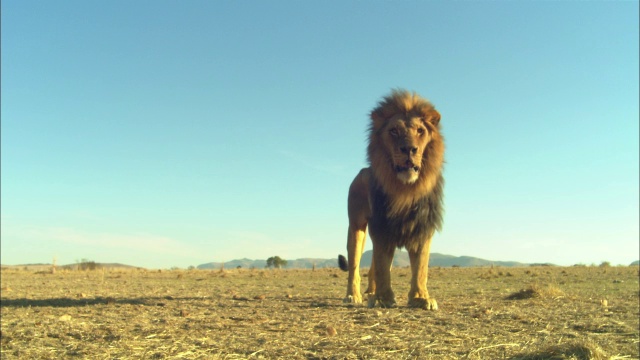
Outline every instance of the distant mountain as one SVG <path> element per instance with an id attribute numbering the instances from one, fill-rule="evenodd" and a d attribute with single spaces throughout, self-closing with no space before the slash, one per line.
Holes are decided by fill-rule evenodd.
<path id="1" fill-rule="evenodd" d="M 430 257 L 430 261 L 429 266 L 436 267 L 447 267 L 454 266 L 467 267 L 490 266 L 515 267 L 524 266 L 528 266 L 529 264 L 512 261 L 497 261 L 487 260 L 479 258 L 467 256 L 463 256 L 457 257 L 449 255 L 445 255 L 437 253 L 433 253 Z"/>
<path id="2" fill-rule="evenodd" d="M 246 268 L 266 268 L 266 260 L 253 260 L 245 258 L 222 263 L 220 262 L 214 262 L 198 265 L 196 269 L 219 269 L 223 267 L 226 269 L 239 268 L 237 267 Z M 313 268 L 314 264 L 316 268 L 324 268 L 337 267 L 337 255 L 335 259 L 326 259 L 304 258 L 293 260 L 287 260 L 287 264 L 286 268 Z"/>
<path id="3" fill-rule="evenodd" d="M 34 270 L 50 269 L 54 266 L 52 264 L 42 263 L 38 263 L 36 264 L 7 265 L 1 265 L 2 267 L 17 268 L 24 268 Z M 135 269 L 133 268 L 142 269 L 140 267 L 123 264 L 117 263 L 98 263 L 92 262 L 90 263 L 95 264 L 95 268 L 105 268 L 109 269 L 120 268 L 126 268 Z M 57 265 L 56 264 L 56 268 L 59 269 L 76 270 L 81 265 L 78 263 L 73 263 L 75 264 Z"/>
<path id="4" fill-rule="evenodd" d="M 198 265 L 196 269 L 219 269 L 223 267 L 228 269 L 240 267 L 243 268 L 262 268 L 266 267 L 266 260 L 255 260 L 244 258 L 222 263 L 220 262 L 214 262 Z"/>
<path id="5" fill-rule="evenodd" d="M 140 267 L 123 264 L 117 263 L 95 263 L 95 267 L 98 268 L 105 268 L 109 269 L 120 268 L 126 268 L 131 269 L 138 268 Z M 80 265 L 81 267 L 82 263 L 78 263 L 74 264 L 70 264 L 59 266 L 57 266 L 57 268 L 62 269 L 68 269 L 72 270 L 77 269 Z"/>
<path id="6" fill-rule="evenodd" d="M 495 266 L 513 267 L 516 266 L 527 266 L 527 264 L 516 262 L 493 261 L 467 256 L 463 256 L 459 257 L 437 253 L 432 253 L 430 256 L 429 267 L 448 267 L 457 266 L 462 267 Z M 399 251 L 397 250 L 394 257 L 393 266 L 396 267 L 406 267 L 410 266 L 410 262 L 408 254 L 406 251 Z M 364 252 L 361 261 L 361 266 L 366 267 L 370 266 L 373 253 L 370 249 L 369 251 Z"/>
<path id="7" fill-rule="evenodd" d="M 510 261 L 492 261 L 473 257 L 465 256 L 458 257 L 436 253 L 431 253 L 429 266 L 434 267 L 450 267 L 454 266 L 465 267 L 492 266 L 514 267 L 521 266 L 528 266 L 528 264 Z M 233 260 L 225 263 L 215 262 L 198 265 L 197 269 L 219 269 L 223 266 L 227 269 L 238 268 L 266 268 L 266 260 L 254 260 L 246 259 Z M 286 268 L 311 268 L 315 265 L 316 268 L 333 268 L 337 267 L 337 255 L 335 259 L 304 258 L 293 260 L 288 260 Z M 407 252 L 397 250 L 394 257 L 393 267 L 406 267 L 410 266 L 409 256 Z M 373 253 L 371 249 L 363 253 L 361 260 L 361 266 L 366 268 L 370 266 Z"/>
<path id="8" fill-rule="evenodd" d="M 633 262 L 629 265 L 632 266 L 640 266 L 640 260 L 637 260 Z"/>

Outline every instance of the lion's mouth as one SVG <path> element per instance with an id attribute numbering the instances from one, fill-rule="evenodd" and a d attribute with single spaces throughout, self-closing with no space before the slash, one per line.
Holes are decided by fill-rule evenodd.
<path id="1" fill-rule="evenodd" d="M 420 167 L 415 165 L 409 162 L 403 166 L 399 165 L 395 166 L 396 175 L 399 180 L 405 184 L 412 184 L 416 182 L 419 176 Z"/>
<path id="2" fill-rule="evenodd" d="M 403 166 L 397 165 L 395 166 L 395 170 L 397 173 L 406 172 L 419 172 L 420 168 L 419 167 L 414 165 L 408 166 Z"/>

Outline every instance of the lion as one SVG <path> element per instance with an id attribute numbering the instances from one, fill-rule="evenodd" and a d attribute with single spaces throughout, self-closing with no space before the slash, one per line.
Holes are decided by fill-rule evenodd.
<path id="1" fill-rule="evenodd" d="M 395 249 L 405 247 L 409 255 L 412 275 L 408 297 L 408 307 L 437 310 L 438 306 L 436 300 L 430 297 L 427 288 L 429 258 L 431 241 L 435 231 L 441 231 L 443 212 L 443 185 L 444 139 L 440 132 L 440 115 L 433 105 L 414 92 L 398 89 L 384 97 L 370 113 L 369 142 L 367 150 L 367 157 L 370 166 L 361 170 L 350 185 L 348 199 L 348 260 L 340 255 L 339 264 L 342 269 L 349 272 L 345 303 L 362 303 L 360 288 L 360 261 L 364 246 L 367 227 L 373 244 L 373 257 L 368 278 L 368 306 L 395 307 L 396 301 L 391 285 L 390 271 Z"/>

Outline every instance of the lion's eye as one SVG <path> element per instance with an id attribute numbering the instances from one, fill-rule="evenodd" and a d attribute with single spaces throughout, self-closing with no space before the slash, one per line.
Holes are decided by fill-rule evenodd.
<path id="1" fill-rule="evenodd" d="M 397 137 L 399 134 L 398 130 L 395 128 L 394 128 L 389 131 L 390 135 L 395 136 L 393 137 Z"/>
<path id="2" fill-rule="evenodd" d="M 418 135 L 422 136 L 423 134 L 424 136 L 425 130 L 424 128 L 423 128 L 418 128 L 417 131 Z"/>

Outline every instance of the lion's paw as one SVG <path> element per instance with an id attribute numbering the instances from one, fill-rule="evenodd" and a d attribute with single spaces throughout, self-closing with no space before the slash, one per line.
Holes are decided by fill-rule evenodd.
<path id="1" fill-rule="evenodd" d="M 359 296 L 348 295 L 343 299 L 343 303 L 354 304 L 358 304 L 362 303 L 362 298 Z"/>
<path id="2" fill-rule="evenodd" d="M 426 310 L 438 310 L 438 306 L 436 300 L 432 298 L 414 298 L 409 300 L 409 307 L 416 308 L 420 308 Z"/>
<path id="3" fill-rule="evenodd" d="M 369 308 L 373 308 L 377 305 L 378 305 L 383 308 L 392 308 L 397 306 L 397 304 L 395 300 L 396 299 L 392 297 L 387 299 L 383 299 L 377 296 L 373 295 L 371 295 L 368 299 L 368 306 Z"/>

